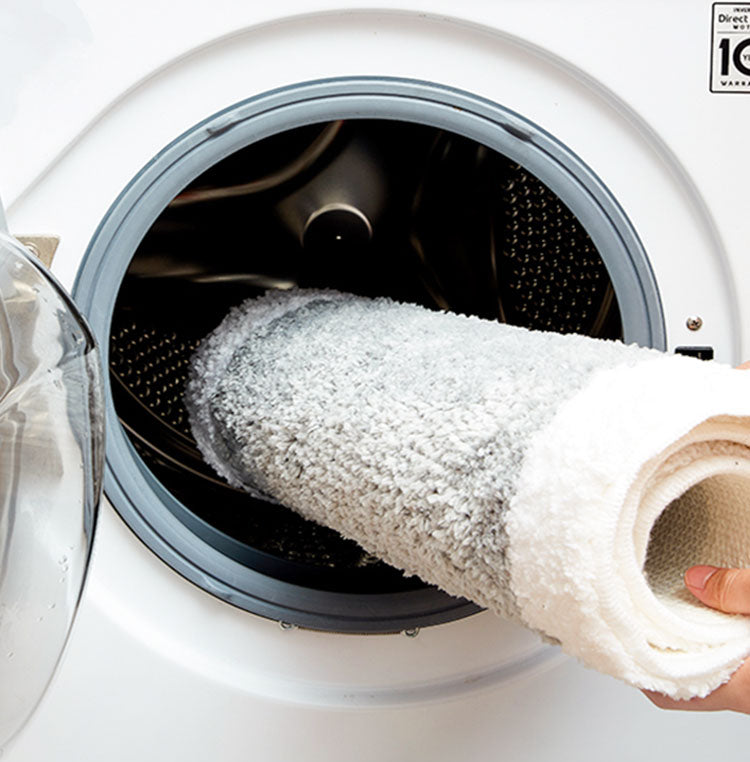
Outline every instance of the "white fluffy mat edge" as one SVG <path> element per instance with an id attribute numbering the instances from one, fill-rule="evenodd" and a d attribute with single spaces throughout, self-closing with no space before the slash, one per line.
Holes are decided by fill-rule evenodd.
<path id="1" fill-rule="evenodd" d="M 750 510 L 750 398 L 745 372 L 671 356 L 629 367 L 619 367 L 594 373 L 587 386 L 562 405 L 550 423 L 536 434 L 526 456 L 506 520 L 511 586 L 527 625 L 564 644 L 564 649 L 591 667 L 624 679 L 631 684 L 681 698 L 705 695 L 727 680 L 750 650 L 750 619 L 713 612 L 693 600 L 681 585 L 682 559 L 671 556 L 668 539 L 648 563 L 660 583 L 649 585 L 644 570 L 651 531 L 665 507 L 696 484 L 714 492 L 709 496 L 729 534 L 715 535 L 709 516 L 695 556 L 686 564 L 747 565 L 750 560 L 750 540 L 745 529 L 732 537 L 732 527 L 747 525 L 746 519 L 733 521 L 733 512 Z M 697 520 L 689 503 L 684 509 L 676 508 L 665 529 L 677 531 Z"/>

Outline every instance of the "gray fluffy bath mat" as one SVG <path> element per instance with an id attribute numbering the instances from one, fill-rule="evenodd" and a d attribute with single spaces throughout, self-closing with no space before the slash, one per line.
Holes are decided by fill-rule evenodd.
<path id="1" fill-rule="evenodd" d="M 750 650 L 750 619 L 727 616 L 703 607 L 683 590 L 682 574 L 690 564 L 748 565 L 750 554 L 750 373 L 615 342 L 537 332 L 381 299 L 372 300 L 333 292 L 274 292 L 235 308 L 196 353 L 186 397 L 194 433 L 205 459 L 231 484 L 267 496 L 353 539 L 389 563 L 544 634 L 590 666 L 635 684 L 681 698 L 703 695 L 724 682 Z"/>

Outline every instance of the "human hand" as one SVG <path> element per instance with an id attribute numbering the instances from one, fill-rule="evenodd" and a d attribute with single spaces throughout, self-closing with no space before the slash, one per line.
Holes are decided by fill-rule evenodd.
<path id="1" fill-rule="evenodd" d="M 706 605 L 727 613 L 750 614 L 750 569 L 722 569 L 710 566 L 694 566 L 687 570 L 685 577 L 685 583 L 689 591 Z M 651 691 L 642 691 L 656 706 L 664 709 L 706 711 L 730 710 L 750 714 L 750 657 L 732 676 L 729 681 L 704 698 L 696 698 L 689 700 L 674 700 L 662 694 Z"/>

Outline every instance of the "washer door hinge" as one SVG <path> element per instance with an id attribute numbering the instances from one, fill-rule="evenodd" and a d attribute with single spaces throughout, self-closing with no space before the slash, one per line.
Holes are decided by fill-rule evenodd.
<path id="1" fill-rule="evenodd" d="M 19 241 L 49 269 L 56 251 L 60 242 L 60 237 L 56 235 L 46 234 L 41 235 L 15 235 L 15 238 Z"/>

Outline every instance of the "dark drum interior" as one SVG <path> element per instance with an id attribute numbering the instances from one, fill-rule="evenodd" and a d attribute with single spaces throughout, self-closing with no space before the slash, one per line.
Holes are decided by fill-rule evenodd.
<path id="1" fill-rule="evenodd" d="M 232 559 L 280 580 L 327 591 L 365 593 L 400 592 L 425 586 L 367 555 L 354 543 L 279 506 L 264 503 L 226 485 L 204 462 L 194 446 L 182 399 L 191 353 L 234 304 L 273 288 L 326 287 L 372 296 L 379 295 L 538 329 L 621 338 L 620 313 L 606 269 L 587 233 L 559 198 L 519 164 L 470 139 L 429 126 L 389 120 L 350 120 L 311 125 L 283 132 L 250 145 L 211 167 L 181 192 L 156 220 L 134 254 L 118 295 L 111 329 L 110 370 L 116 414 L 145 464 L 184 507 L 195 532 Z"/>

